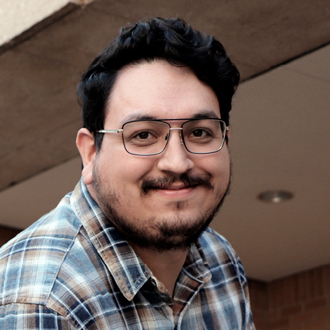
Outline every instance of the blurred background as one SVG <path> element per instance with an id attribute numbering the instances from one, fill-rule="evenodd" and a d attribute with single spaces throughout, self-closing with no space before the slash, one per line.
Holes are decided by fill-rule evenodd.
<path id="1" fill-rule="evenodd" d="M 66 193 L 72 190 L 80 177 L 81 164 L 75 144 L 75 136 L 81 125 L 81 115 L 75 92 L 80 76 L 95 56 L 118 34 L 121 26 L 157 16 L 183 18 L 193 27 L 213 36 L 223 43 L 230 57 L 241 72 L 242 82 L 234 98 L 231 116 L 231 136 L 230 147 L 233 164 L 233 180 L 231 193 L 211 226 L 229 240 L 241 258 L 249 279 L 251 299 L 256 325 L 259 330 L 319 330 L 330 329 L 330 76 L 330 2 L 326 0 L 230 0 L 123 0 L 119 1 L 111 0 L 53 0 L 49 2 L 42 0 L 0 0 L 0 235 L 0 246 L 54 207 Z M 265 200 L 259 197 L 265 192 Z"/>

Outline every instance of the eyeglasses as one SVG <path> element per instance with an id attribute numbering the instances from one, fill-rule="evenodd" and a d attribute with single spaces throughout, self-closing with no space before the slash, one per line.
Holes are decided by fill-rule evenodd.
<path id="1" fill-rule="evenodd" d="M 109 130 L 105 129 L 97 131 L 97 133 L 105 134 L 110 133 L 122 133 L 123 143 L 126 151 L 131 154 L 136 155 L 148 156 L 160 154 L 165 150 L 169 140 L 171 131 L 176 130 L 181 130 L 181 140 L 185 147 L 190 153 L 199 154 L 207 154 L 214 153 L 222 149 L 226 137 L 226 133 L 229 129 L 221 119 L 215 118 L 209 118 L 205 119 L 177 119 L 157 120 L 140 120 L 130 121 L 124 124 L 121 129 L 113 129 Z M 181 121 L 186 120 L 180 127 L 173 127 L 166 121 Z"/>

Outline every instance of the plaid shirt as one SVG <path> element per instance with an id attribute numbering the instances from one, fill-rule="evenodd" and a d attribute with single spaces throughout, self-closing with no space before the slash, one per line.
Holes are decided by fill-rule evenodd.
<path id="1" fill-rule="evenodd" d="M 132 329 L 136 330 L 203 329 L 254 329 L 251 313 L 246 279 L 242 265 L 227 241 L 211 229 L 207 229 L 200 237 L 197 243 L 191 247 L 184 266 L 178 278 L 173 299 L 162 290 L 162 285 L 153 277 L 151 272 L 135 253 L 113 225 L 105 217 L 88 192 L 85 186 L 81 181 L 72 193 L 65 196 L 56 209 L 49 213 L 2 247 L 0 251 L 0 329 L 52 329 Z"/>

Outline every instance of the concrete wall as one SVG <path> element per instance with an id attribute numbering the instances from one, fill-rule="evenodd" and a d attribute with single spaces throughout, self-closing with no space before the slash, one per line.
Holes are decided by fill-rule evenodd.
<path id="1" fill-rule="evenodd" d="M 85 5 L 93 0 L 53 0 L 49 1 L 41 0 L 30 0 L 26 1 L 18 0 L 0 0 L 0 45 L 4 44 L 42 20 L 56 12 L 70 3 L 75 3 L 81 5 Z"/>
<path id="2" fill-rule="evenodd" d="M 50 1 L 40 0 L 30 0 L 26 1 L 16 0 L 0 0 L 0 45 L 11 40 L 11 39 L 20 34 L 45 18 L 49 16 L 63 7 L 71 1 L 67 0 L 54 0 Z"/>

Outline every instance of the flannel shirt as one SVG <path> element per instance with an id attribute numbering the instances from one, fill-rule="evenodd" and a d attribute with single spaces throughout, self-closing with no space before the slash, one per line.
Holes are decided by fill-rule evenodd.
<path id="1" fill-rule="evenodd" d="M 240 261 L 227 241 L 221 236 L 209 228 L 202 233 L 197 243 L 192 245 L 181 273 L 178 277 L 173 298 L 166 294 L 161 285 L 112 224 L 103 214 L 81 180 L 73 192 L 65 196 L 56 208 L 2 247 L 0 251 L 0 329 L 58 330 L 81 329 L 140 329 L 160 330 L 179 329 L 222 329 L 226 330 L 243 329 L 254 330 L 246 278 Z"/>

